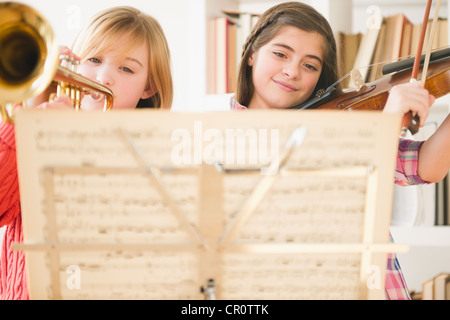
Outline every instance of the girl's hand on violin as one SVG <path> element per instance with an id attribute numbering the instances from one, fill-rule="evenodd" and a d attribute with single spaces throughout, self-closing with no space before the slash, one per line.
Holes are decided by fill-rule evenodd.
<path id="1" fill-rule="evenodd" d="M 56 97 L 53 101 L 49 102 L 44 102 L 37 106 L 38 109 L 62 110 L 74 109 L 72 105 L 71 99 L 66 95 L 64 95 L 60 97 Z"/>
<path id="2" fill-rule="evenodd" d="M 418 115 L 420 119 L 420 127 L 423 127 L 428 116 L 430 107 L 435 102 L 435 97 L 429 94 L 428 90 L 425 89 L 422 82 L 418 81 L 417 82 L 405 83 L 394 86 L 391 90 L 383 112 L 403 115 L 411 111 L 413 116 Z"/>

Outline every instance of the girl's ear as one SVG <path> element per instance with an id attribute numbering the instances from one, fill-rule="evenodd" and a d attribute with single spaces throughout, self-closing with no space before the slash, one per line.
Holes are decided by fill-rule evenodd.
<path id="1" fill-rule="evenodd" d="M 254 51 L 252 51 L 249 56 L 248 61 L 248 66 L 252 67 L 254 62 L 254 57 L 253 59 Z"/>
<path id="2" fill-rule="evenodd" d="M 156 94 L 157 90 L 155 85 L 154 85 L 149 82 L 146 87 L 146 88 L 143 92 L 140 98 L 143 99 L 147 99 L 151 97 L 155 94 Z"/>

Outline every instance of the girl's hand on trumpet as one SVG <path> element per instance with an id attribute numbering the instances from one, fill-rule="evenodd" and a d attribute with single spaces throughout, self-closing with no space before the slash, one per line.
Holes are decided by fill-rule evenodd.
<path id="1" fill-rule="evenodd" d="M 56 98 L 50 102 L 49 98 L 51 94 L 56 92 L 56 85 L 53 81 L 47 89 L 40 94 L 25 101 L 28 107 L 35 107 L 39 109 L 65 109 L 69 108 L 73 109 L 71 101 L 69 97 L 62 97 Z M 80 61 L 80 58 L 75 54 L 66 46 L 60 46 L 60 56 L 66 55 Z"/>
<path id="2" fill-rule="evenodd" d="M 40 104 L 35 108 L 39 109 L 50 109 L 59 110 L 70 109 L 74 109 L 72 102 L 69 96 L 65 95 L 59 97 L 57 97 L 51 101 L 44 102 Z"/>
<path id="3" fill-rule="evenodd" d="M 66 55 L 71 57 L 78 61 L 82 60 L 75 54 L 66 46 L 60 46 L 60 56 Z"/>

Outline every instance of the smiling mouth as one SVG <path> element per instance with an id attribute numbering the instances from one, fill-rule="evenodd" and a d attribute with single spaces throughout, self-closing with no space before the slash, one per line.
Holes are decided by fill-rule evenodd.
<path id="1" fill-rule="evenodd" d="M 273 80 L 278 87 L 285 91 L 290 92 L 294 92 L 298 91 L 298 89 L 291 85 L 284 82 L 280 82 L 280 81 Z"/>

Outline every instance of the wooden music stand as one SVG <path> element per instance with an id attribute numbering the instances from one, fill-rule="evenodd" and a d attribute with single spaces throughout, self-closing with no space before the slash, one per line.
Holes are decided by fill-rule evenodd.
<path id="1" fill-rule="evenodd" d="M 384 299 L 384 278 L 388 253 L 406 250 L 405 246 L 389 244 L 389 229 L 392 206 L 393 179 L 401 117 L 373 112 L 281 111 L 174 113 L 158 110 L 95 112 L 47 111 L 25 110 L 16 115 L 16 135 L 24 235 L 24 244 L 14 244 L 15 250 L 25 250 L 30 294 L 31 299 L 351 299 Z"/>

